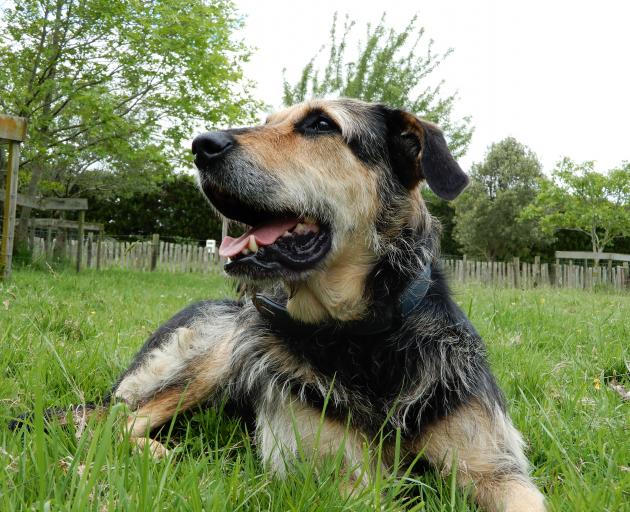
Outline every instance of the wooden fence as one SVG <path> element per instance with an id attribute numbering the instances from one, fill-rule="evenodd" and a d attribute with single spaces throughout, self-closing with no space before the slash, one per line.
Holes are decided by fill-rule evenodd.
<path id="1" fill-rule="evenodd" d="M 216 253 L 209 253 L 206 247 L 191 243 L 173 243 L 162 241 L 154 237 L 153 241 L 122 241 L 109 238 L 102 239 L 93 237 L 90 233 L 83 243 L 82 251 L 78 251 L 78 240 L 68 240 L 60 247 L 55 248 L 56 240 L 49 240 L 37 237 L 32 238 L 32 255 L 33 261 L 51 261 L 53 252 L 76 267 L 78 253 L 82 259 L 80 268 L 88 268 L 99 269 L 116 268 L 149 271 L 154 270 L 172 272 L 215 272 L 220 270 L 220 263 Z"/>
<path id="2" fill-rule="evenodd" d="M 482 283 L 499 287 L 532 288 L 543 286 L 549 286 L 586 289 L 593 289 L 599 287 L 610 287 L 621 290 L 630 290 L 630 273 L 627 262 L 617 266 L 577 265 L 572 262 L 564 263 L 541 263 L 537 257 L 534 263 L 521 262 L 518 257 L 509 262 L 477 261 L 465 259 L 443 259 L 443 265 L 454 281 L 462 283 L 471 282 Z"/>
<path id="3" fill-rule="evenodd" d="M 543 286 L 588 289 L 610 287 L 620 290 L 630 290 L 630 271 L 627 262 L 614 266 L 609 259 L 605 265 L 589 265 L 587 260 L 578 265 L 571 260 L 563 264 L 559 258 L 555 263 L 542 263 L 537 256 L 534 263 L 521 262 L 518 257 L 508 262 L 480 261 L 444 258 L 442 264 L 453 281 L 463 283 L 472 282 L 507 288 L 532 288 Z M 151 241 L 122 241 L 109 238 L 102 239 L 90 233 L 84 240 L 82 250 L 78 251 L 78 241 L 68 240 L 56 251 L 60 256 L 76 266 L 78 253 L 82 259 L 80 268 L 106 269 L 111 268 L 132 269 L 145 271 L 156 270 L 171 272 L 220 272 L 222 267 L 217 254 L 198 244 L 173 243 L 161 241 L 156 234 Z M 33 260 L 51 260 L 56 239 L 33 237 L 31 241 Z"/>

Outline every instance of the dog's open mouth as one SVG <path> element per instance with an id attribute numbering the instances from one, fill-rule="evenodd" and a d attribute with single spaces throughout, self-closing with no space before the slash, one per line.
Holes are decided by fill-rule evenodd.
<path id="1" fill-rule="evenodd" d="M 322 261 L 331 248 L 331 235 L 328 227 L 311 216 L 288 212 L 276 213 L 249 204 L 231 196 L 214 191 L 204 190 L 217 209 L 228 218 L 247 225 L 246 231 L 238 238 L 226 236 L 220 245 L 219 255 L 229 259 L 224 269 L 231 274 L 245 274 L 255 277 L 270 277 L 275 274 L 294 275 L 312 269 Z"/>

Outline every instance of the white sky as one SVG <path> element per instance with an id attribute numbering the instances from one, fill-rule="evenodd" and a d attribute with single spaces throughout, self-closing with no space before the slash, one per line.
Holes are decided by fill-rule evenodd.
<path id="1" fill-rule="evenodd" d="M 385 8 L 389 24 L 401 29 L 416 12 L 428 38 L 434 39 L 436 50 L 455 49 L 453 53 L 435 73 L 446 81 L 446 91 L 459 93 L 456 116 L 471 115 L 475 131 L 468 153 L 460 163 L 465 167 L 482 159 L 488 145 L 507 136 L 513 136 L 536 152 L 548 173 L 564 154 L 576 160 L 596 160 L 598 169 L 607 170 L 630 158 L 630 1 L 498 0 L 416 0 L 412 2 L 341 0 L 292 1 L 288 0 L 235 0 L 238 10 L 247 17 L 242 35 L 247 43 L 257 49 L 245 69 L 247 77 L 257 81 L 257 97 L 276 108 L 281 105 L 282 69 L 286 67 L 290 80 L 297 78 L 301 69 L 327 40 L 334 12 L 338 11 L 341 19 L 347 13 L 357 21 L 357 34 L 363 36 L 365 24 L 370 21 L 376 24 Z"/>

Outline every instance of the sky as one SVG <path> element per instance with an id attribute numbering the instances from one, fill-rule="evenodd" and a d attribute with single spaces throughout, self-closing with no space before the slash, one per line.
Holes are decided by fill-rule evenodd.
<path id="1" fill-rule="evenodd" d="M 239 35 L 255 50 L 244 69 L 247 77 L 255 81 L 257 97 L 277 109 L 281 106 L 282 70 L 286 68 L 289 81 L 294 81 L 305 64 L 326 43 L 335 10 L 342 18 L 347 14 L 357 21 L 357 36 L 362 36 L 366 22 L 377 23 L 385 8 L 389 24 L 401 30 L 415 13 L 429 38 L 434 40 L 436 51 L 452 48 L 454 52 L 434 74 L 445 81 L 445 91 L 458 93 L 455 116 L 471 116 L 475 130 L 468 152 L 460 161 L 465 169 L 482 160 L 489 145 L 511 135 L 534 150 L 542 163 L 548 174 L 561 157 L 568 156 L 578 161 L 595 160 L 597 170 L 605 171 L 630 158 L 630 1 L 498 0 L 424 0 L 406 1 L 336 0 L 299 1 L 279 0 L 235 0 L 236 7 L 245 18 L 245 27 Z"/>

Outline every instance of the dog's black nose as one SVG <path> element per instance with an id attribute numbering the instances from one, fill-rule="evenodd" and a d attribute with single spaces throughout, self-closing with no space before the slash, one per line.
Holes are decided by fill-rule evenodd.
<path id="1" fill-rule="evenodd" d="M 213 159 L 227 152 L 234 144 L 234 139 L 228 132 L 206 132 L 196 137 L 192 143 L 192 152 L 195 157 L 195 163 L 200 169 L 205 166 Z"/>

